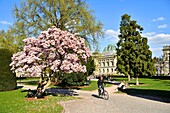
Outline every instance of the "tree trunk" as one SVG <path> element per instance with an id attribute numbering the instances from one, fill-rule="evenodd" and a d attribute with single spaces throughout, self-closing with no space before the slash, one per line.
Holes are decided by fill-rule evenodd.
<path id="1" fill-rule="evenodd" d="M 43 94 L 47 87 L 51 84 L 51 81 L 50 77 L 46 78 L 48 79 L 42 83 L 42 77 L 41 75 L 40 79 L 37 89 L 37 91 L 35 95 L 35 98 L 42 98 L 43 96 Z"/>
<path id="2" fill-rule="evenodd" d="M 139 85 L 138 75 L 136 75 L 136 85 Z"/>
<path id="3" fill-rule="evenodd" d="M 44 77 L 46 73 L 45 72 L 45 68 L 41 74 L 40 78 L 39 83 L 42 83 L 44 81 Z"/>
<path id="4" fill-rule="evenodd" d="M 43 88 L 42 89 L 42 93 L 44 93 L 45 89 L 51 84 L 51 80 L 49 78 L 48 81 L 47 80 Z"/>
<path id="5" fill-rule="evenodd" d="M 39 80 L 39 83 L 42 83 L 43 79 L 43 75 L 42 74 Z"/>
<path id="6" fill-rule="evenodd" d="M 129 73 L 128 76 L 128 81 L 132 80 L 131 79 Z"/>

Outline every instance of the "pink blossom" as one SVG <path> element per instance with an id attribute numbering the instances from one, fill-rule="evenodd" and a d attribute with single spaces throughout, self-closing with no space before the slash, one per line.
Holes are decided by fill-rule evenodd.
<path id="1" fill-rule="evenodd" d="M 48 68 L 52 71 L 54 72 L 63 71 L 67 73 L 78 72 L 86 72 L 86 67 L 79 61 L 82 61 L 82 59 L 85 63 L 87 60 L 91 55 L 90 50 L 89 48 L 85 46 L 85 40 L 82 38 L 70 33 L 66 31 L 62 31 L 54 26 L 53 26 L 46 31 L 42 31 L 38 38 L 27 38 L 23 40 L 25 44 L 24 50 L 13 55 L 11 65 L 10 63 L 11 69 L 13 71 L 22 73 L 25 76 L 40 76 L 44 68 Z"/>

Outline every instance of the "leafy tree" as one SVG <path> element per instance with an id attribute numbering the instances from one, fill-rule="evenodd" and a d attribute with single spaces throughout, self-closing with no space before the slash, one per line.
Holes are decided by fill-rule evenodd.
<path id="1" fill-rule="evenodd" d="M 91 75 L 91 73 L 92 75 L 95 70 L 95 66 L 94 59 L 93 60 L 92 55 L 87 61 L 86 65 L 85 63 L 87 71 L 86 74 L 85 72 L 86 77 Z"/>
<path id="2" fill-rule="evenodd" d="M 143 29 L 140 25 L 139 26 L 135 20 L 130 20 L 130 16 L 126 14 L 121 17 L 120 30 L 119 40 L 117 44 L 117 70 L 122 73 L 128 76 L 128 80 L 130 81 L 130 76 L 135 76 L 136 78 L 136 83 L 138 86 L 138 76 L 152 76 L 155 72 L 154 62 L 152 59 L 152 53 L 149 49 L 149 47 L 147 44 L 147 38 L 142 37 L 141 34 L 143 30 Z"/>
<path id="3" fill-rule="evenodd" d="M 23 40 L 22 42 L 23 38 L 27 35 L 22 34 L 22 36 L 15 33 L 15 30 L 13 28 L 9 28 L 6 32 L 3 30 L 0 31 L 0 46 L 1 48 L 5 48 L 9 50 L 10 52 L 15 53 L 18 51 L 20 51 L 23 47 Z"/>
<path id="4" fill-rule="evenodd" d="M 84 85 L 85 79 L 86 81 L 86 75 L 85 77 L 84 73 L 61 73 L 63 74 L 59 74 L 58 78 L 59 80 L 59 84 L 57 85 L 61 86 L 65 86 L 63 87 L 68 86 L 80 86 Z"/>
<path id="5" fill-rule="evenodd" d="M 95 66 L 94 75 L 97 75 L 99 72 L 98 73 L 99 69 L 99 65 L 98 61 L 99 59 L 102 55 L 100 52 L 96 51 L 92 53 L 93 55 L 94 64 Z"/>
<path id="6" fill-rule="evenodd" d="M 45 31 L 44 31 L 37 37 L 39 38 L 28 38 L 24 39 L 25 44 L 24 49 L 24 50 L 13 55 L 12 59 L 12 63 L 9 65 L 12 66 L 11 70 L 15 71 L 15 72 L 27 77 L 32 77 L 36 76 L 40 77 L 40 86 L 44 86 L 42 90 L 43 93 L 45 89 L 47 86 L 51 84 L 51 79 L 58 76 L 56 74 L 61 73 L 63 77 L 65 72 L 66 73 L 74 73 L 72 72 L 79 73 L 84 73 L 86 72 L 86 68 L 85 64 L 86 64 L 88 59 L 91 55 L 90 50 L 85 44 L 85 40 L 82 38 L 70 33 L 66 31 L 62 31 L 54 26 Z M 44 78 L 47 78 L 45 82 Z"/>
<path id="7" fill-rule="evenodd" d="M 16 75 L 12 73 L 12 70 L 11 72 L 10 67 L 9 65 L 11 61 L 11 58 L 12 54 L 8 49 L 0 48 L 0 91 L 6 91 L 15 89 L 17 85 L 16 79 Z"/>
<path id="8" fill-rule="evenodd" d="M 0 46 L 1 48 L 5 48 L 11 51 L 11 52 L 15 51 L 16 45 L 15 46 L 14 41 L 13 36 L 12 38 L 10 31 L 9 33 L 9 29 L 6 33 L 3 29 L 1 32 L 0 30 Z"/>
<path id="9" fill-rule="evenodd" d="M 93 15 L 91 10 L 89 10 L 87 5 L 85 1 L 83 0 L 28 0 L 25 2 L 21 2 L 20 7 L 16 6 L 15 6 L 14 10 L 15 22 L 14 26 L 12 27 L 15 31 L 17 35 L 22 35 L 21 38 L 36 36 L 42 31 L 43 31 L 52 26 L 56 26 L 56 27 L 61 29 L 62 30 L 66 30 L 72 33 L 75 33 L 80 36 L 84 38 L 88 42 L 87 44 L 93 43 L 93 44 L 97 46 L 97 37 L 101 35 L 102 33 L 102 25 L 100 22 L 96 21 Z"/>

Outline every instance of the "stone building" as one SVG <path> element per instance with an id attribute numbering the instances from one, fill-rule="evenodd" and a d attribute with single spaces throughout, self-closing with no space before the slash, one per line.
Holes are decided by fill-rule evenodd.
<path id="1" fill-rule="evenodd" d="M 163 50 L 162 48 L 163 54 L 163 63 L 162 61 L 163 68 L 162 66 L 163 70 L 162 70 L 164 75 L 169 75 L 170 73 L 170 46 L 163 46 Z"/>
<path id="2" fill-rule="evenodd" d="M 116 65 L 117 61 L 116 54 L 115 46 L 111 44 L 110 44 L 104 48 L 102 53 L 94 53 L 93 56 L 95 60 L 96 65 L 96 69 L 94 73 L 94 75 L 98 75 L 96 76 L 102 75 L 106 75 L 104 76 L 110 75 L 114 75 L 118 74 L 116 70 L 114 69 L 116 69 Z"/>

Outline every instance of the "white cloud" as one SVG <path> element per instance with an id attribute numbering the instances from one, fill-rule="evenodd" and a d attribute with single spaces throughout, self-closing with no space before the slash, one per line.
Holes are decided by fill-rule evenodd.
<path id="1" fill-rule="evenodd" d="M 156 34 L 155 32 L 150 32 L 142 34 L 143 36 L 148 37 L 152 36 Z"/>
<path id="2" fill-rule="evenodd" d="M 142 36 L 147 37 L 150 44 L 159 44 L 164 45 L 169 44 L 170 40 L 170 34 L 166 34 L 160 33 L 162 34 L 157 34 L 154 32 L 150 32 L 152 33 L 146 33 L 142 34 Z"/>
<path id="3" fill-rule="evenodd" d="M 153 21 L 162 21 L 166 19 L 163 17 L 159 17 L 152 20 Z"/>
<path id="4" fill-rule="evenodd" d="M 162 55 L 163 55 L 162 49 L 164 48 L 162 47 L 170 44 L 170 34 L 160 33 L 153 32 L 149 32 L 147 33 L 143 33 L 142 36 L 147 37 L 148 41 L 148 45 L 150 46 L 150 50 L 151 50 L 153 55 L 151 56 L 155 57 L 153 56 L 160 57 Z"/>
<path id="5" fill-rule="evenodd" d="M 154 56 L 161 57 L 159 56 L 163 55 L 162 49 L 164 48 L 162 47 L 170 44 L 170 34 L 166 34 L 162 33 L 160 34 L 153 32 L 149 33 L 145 33 L 141 35 L 148 38 L 148 44 L 150 47 L 151 52 L 152 50 L 153 58 Z"/>
<path id="6" fill-rule="evenodd" d="M 110 29 L 107 30 L 106 29 L 104 33 L 105 39 L 118 40 L 119 30 L 115 31 Z"/>
<path id="7" fill-rule="evenodd" d="M 11 23 L 6 21 L 0 21 L 0 24 L 9 25 L 11 25 Z"/>
<path id="8" fill-rule="evenodd" d="M 142 36 L 148 38 L 149 45 L 150 44 L 155 44 L 166 45 L 170 43 L 170 34 L 161 33 L 159 34 L 155 32 L 146 32 L 148 33 L 143 33 Z M 118 36 L 120 33 L 118 29 L 117 31 L 110 29 L 106 30 L 105 29 L 104 35 L 104 39 L 109 40 L 113 42 L 117 42 L 118 40 Z"/>
<path id="9" fill-rule="evenodd" d="M 153 57 L 156 56 L 158 57 L 162 55 L 163 54 L 162 51 L 163 46 L 169 45 L 170 43 L 170 34 L 160 33 L 152 32 L 148 32 L 146 33 L 142 33 L 142 36 L 147 38 L 148 40 L 148 44 L 150 47 L 151 52 L 152 50 L 153 56 Z M 101 44 L 104 45 L 101 47 L 105 47 L 108 43 L 111 43 L 116 44 L 117 43 L 119 39 L 118 38 L 119 33 L 120 35 L 119 30 L 115 31 L 117 30 L 107 29 L 109 30 L 105 30 L 104 39 L 101 40 Z"/>
<path id="10" fill-rule="evenodd" d="M 169 26 L 167 24 L 163 24 L 156 27 L 160 29 L 163 28 L 167 28 Z"/>
<path id="11" fill-rule="evenodd" d="M 149 48 L 153 51 L 151 52 L 155 52 L 162 51 L 162 48 Z"/>
<path id="12" fill-rule="evenodd" d="M 156 47 L 154 48 L 155 47 L 149 49 L 152 51 L 152 57 L 156 57 L 154 56 L 158 57 L 161 57 L 163 53 L 162 51 L 163 47 Z"/>

